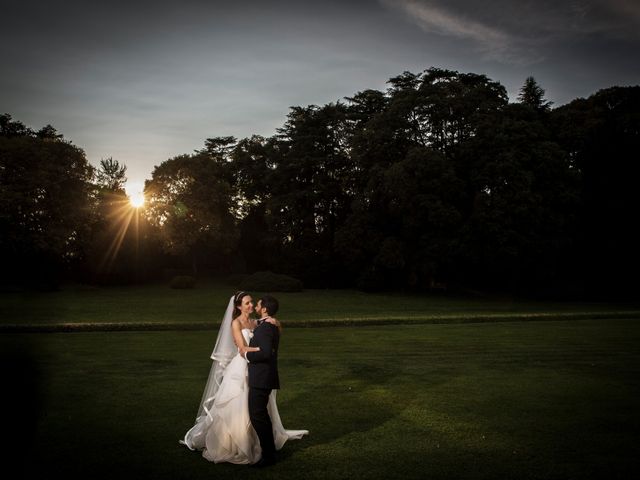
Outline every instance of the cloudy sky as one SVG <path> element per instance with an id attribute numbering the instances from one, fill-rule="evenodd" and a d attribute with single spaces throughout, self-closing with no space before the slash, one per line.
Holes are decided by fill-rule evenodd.
<path id="1" fill-rule="evenodd" d="M 513 101 L 526 77 L 532 74 L 546 91 L 546 98 L 560 105 L 613 85 L 636 85 L 640 83 L 640 0 L 623 0 L 336 0 L 226 1 L 208 0 L 143 1 L 91 0 L 0 0 L 0 62 L 0 111 L 36 129 L 50 123 L 68 139 L 85 150 L 89 160 L 96 166 L 101 158 L 112 157 L 126 164 L 131 183 L 149 178 L 154 166 L 173 156 L 202 148 L 207 137 L 229 135 L 240 138 L 254 134 L 270 136 L 283 124 L 290 106 L 331 103 L 367 88 L 386 89 L 386 80 L 407 70 L 418 73 L 431 66 L 484 74 L 504 85 Z"/>

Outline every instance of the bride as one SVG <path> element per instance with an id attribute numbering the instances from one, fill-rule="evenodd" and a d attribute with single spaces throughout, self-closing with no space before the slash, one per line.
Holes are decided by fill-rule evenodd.
<path id="1" fill-rule="evenodd" d="M 215 463 L 228 462 L 238 464 L 256 463 L 261 457 L 261 449 L 257 435 L 250 422 L 248 407 L 247 361 L 239 354 L 248 351 L 258 351 L 260 348 L 248 347 L 256 321 L 250 318 L 253 308 L 252 298 L 247 292 L 238 292 L 230 300 L 221 325 L 212 355 L 213 363 L 200 405 L 195 424 L 180 442 L 192 450 L 201 450 L 204 458 Z M 268 410 L 272 423 L 275 446 L 279 451 L 288 439 L 298 439 L 309 432 L 305 430 L 284 430 L 276 404 L 276 390 L 273 390 L 269 399 Z M 271 317 L 265 320 L 278 325 L 277 321 Z"/>

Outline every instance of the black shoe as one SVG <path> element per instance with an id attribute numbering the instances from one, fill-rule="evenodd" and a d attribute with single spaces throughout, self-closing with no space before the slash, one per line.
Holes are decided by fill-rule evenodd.
<path id="1" fill-rule="evenodd" d="M 255 468 L 262 468 L 270 466 L 275 464 L 276 463 L 275 459 L 271 459 L 262 457 L 259 461 L 255 463 L 250 465 L 250 467 Z"/>

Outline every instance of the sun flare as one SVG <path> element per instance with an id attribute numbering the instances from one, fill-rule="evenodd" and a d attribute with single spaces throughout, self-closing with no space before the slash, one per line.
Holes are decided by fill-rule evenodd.
<path id="1" fill-rule="evenodd" d="M 135 208 L 139 208 L 143 206 L 145 201 L 143 189 L 143 185 L 139 182 L 133 182 L 126 185 L 125 189 L 129 198 L 130 205 Z"/>
<path id="2" fill-rule="evenodd" d="M 129 200 L 132 206 L 136 208 L 141 208 L 144 204 L 144 195 L 141 193 L 138 194 L 130 195 Z"/>

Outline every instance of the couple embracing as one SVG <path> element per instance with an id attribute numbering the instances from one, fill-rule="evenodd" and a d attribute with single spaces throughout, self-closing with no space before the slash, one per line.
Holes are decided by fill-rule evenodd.
<path id="1" fill-rule="evenodd" d="M 278 349 L 280 336 L 280 324 L 274 316 L 278 309 L 278 301 L 270 295 L 263 296 L 254 306 L 252 297 L 246 292 L 237 292 L 230 300 L 222 322 L 211 358 L 213 362 L 194 426 L 187 432 L 182 443 L 192 450 L 201 450 L 204 458 L 215 463 L 226 462 L 262 467 L 275 464 L 275 451 L 281 449 L 287 440 L 300 438 L 309 432 L 305 430 L 284 430 L 276 404 L 276 391 L 280 388 L 277 364 Z M 257 320 L 250 317 L 254 311 L 258 316 Z"/>

